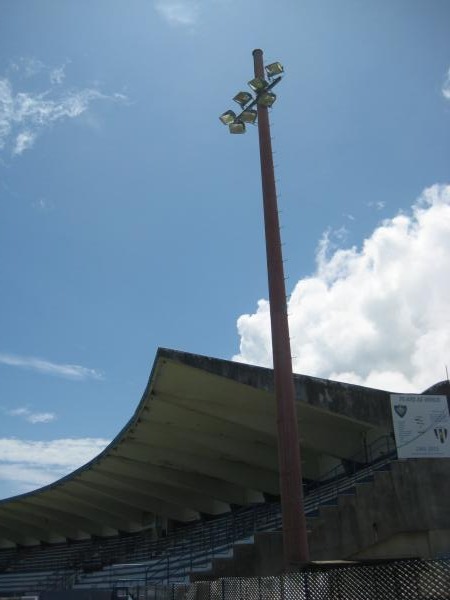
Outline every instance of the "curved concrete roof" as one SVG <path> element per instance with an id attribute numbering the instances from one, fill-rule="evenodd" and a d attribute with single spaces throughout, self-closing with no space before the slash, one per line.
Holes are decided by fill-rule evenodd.
<path id="1" fill-rule="evenodd" d="M 157 516 L 184 522 L 199 519 L 202 514 L 215 515 L 230 511 L 231 505 L 242 505 L 264 501 L 264 494 L 279 494 L 275 406 L 272 370 L 159 348 L 155 359 L 148 385 L 132 418 L 106 449 L 93 460 L 59 481 L 30 493 L 0 501 L 0 547 L 57 542 L 136 531 L 155 526 Z M 363 458 L 364 444 L 392 431 L 388 392 L 295 375 L 304 478 L 316 479 L 343 459 Z"/>

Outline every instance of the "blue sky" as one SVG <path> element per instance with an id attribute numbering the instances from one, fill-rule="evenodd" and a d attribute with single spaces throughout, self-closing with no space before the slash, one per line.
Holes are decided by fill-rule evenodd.
<path id="1" fill-rule="evenodd" d="M 5 497 L 48 482 L 90 458 L 113 437 L 132 413 L 144 389 L 157 346 L 270 365 L 265 261 L 256 128 L 232 137 L 217 119 L 252 76 L 252 48 L 264 48 L 266 61 L 281 60 L 287 69 L 271 116 L 292 324 L 295 370 L 400 391 L 421 390 L 443 377 L 450 337 L 448 272 L 450 220 L 449 156 L 450 146 L 450 6 L 447 0 L 317 1 L 218 0 L 48 1 L 2 0 L 0 32 L 0 496 Z"/>

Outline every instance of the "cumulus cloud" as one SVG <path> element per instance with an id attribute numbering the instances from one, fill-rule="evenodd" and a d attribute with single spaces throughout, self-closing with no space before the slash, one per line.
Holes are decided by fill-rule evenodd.
<path id="1" fill-rule="evenodd" d="M 33 146 L 38 136 L 46 129 L 58 122 L 78 117 L 87 111 L 93 102 L 102 100 L 123 101 L 127 98 L 122 94 L 105 95 L 98 90 L 91 88 L 65 91 L 61 90 L 61 85 L 65 77 L 65 66 L 49 70 L 49 77 L 53 87 L 42 92 L 30 91 L 15 91 L 13 84 L 8 77 L 0 78 L 0 149 L 10 148 L 12 155 L 19 155 Z M 15 70 L 22 68 L 26 76 L 30 77 L 44 67 L 40 61 L 29 62 L 17 65 Z"/>
<path id="2" fill-rule="evenodd" d="M 60 439 L 48 441 L 30 441 L 11 438 L 0 438 L 0 481 L 7 483 L 9 488 L 14 490 L 13 493 L 21 493 L 52 482 L 60 478 L 94 458 L 109 444 L 109 440 L 98 438 Z"/>
<path id="3" fill-rule="evenodd" d="M 99 379 L 103 378 L 102 374 L 94 369 L 91 369 L 80 365 L 72 364 L 68 364 L 54 363 L 40 358 L 20 356 L 11 354 L 0 354 L 0 364 L 32 370 L 41 374 L 52 375 L 74 380 Z"/>
<path id="4" fill-rule="evenodd" d="M 40 412 L 33 412 L 27 407 L 20 407 L 20 408 L 8 410 L 4 411 L 10 416 L 22 418 L 27 421 L 33 424 L 44 423 L 48 423 L 54 421 L 56 418 L 56 414 L 48 412 L 38 413 Z"/>
<path id="5" fill-rule="evenodd" d="M 288 304 L 294 371 L 301 373 L 403 392 L 420 391 L 445 377 L 444 365 L 450 361 L 450 314 L 448 308 L 450 300 L 450 279 L 447 274 L 450 257 L 450 185 L 435 185 L 425 190 L 412 207 L 409 214 L 400 214 L 382 222 L 364 242 L 361 248 L 331 249 L 328 237 L 324 237 L 318 245 L 315 272 L 295 285 Z M 240 339 L 240 352 L 233 360 L 268 366 L 272 364 L 271 352 L 269 303 L 260 299 L 255 313 L 242 315 L 237 322 Z"/>

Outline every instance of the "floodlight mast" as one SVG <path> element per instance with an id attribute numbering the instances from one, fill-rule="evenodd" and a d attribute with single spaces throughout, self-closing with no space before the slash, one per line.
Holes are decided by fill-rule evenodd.
<path id="1" fill-rule="evenodd" d="M 295 400 L 295 392 L 292 365 L 286 297 L 276 190 L 272 151 L 268 108 L 258 103 L 257 110 L 265 229 L 273 360 L 277 414 L 279 466 L 285 569 L 290 570 L 299 568 L 309 560 L 306 520 L 304 512 L 300 449 Z M 256 48 L 253 52 L 255 77 L 264 78 L 263 51 Z"/>
<path id="2" fill-rule="evenodd" d="M 246 92 L 239 92 L 233 99 L 241 106 L 242 112 L 238 115 L 229 109 L 218 118 L 224 125 L 228 125 L 231 134 L 241 134 L 245 132 L 245 123 L 253 123 L 257 120 L 258 124 L 266 247 L 270 308 L 273 362 L 277 411 L 277 428 L 280 480 L 280 489 L 283 530 L 284 560 L 286 570 L 296 570 L 309 561 L 309 555 L 306 522 L 304 511 L 300 449 L 295 400 L 295 391 L 292 365 L 283 264 L 269 120 L 268 109 L 274 102 L 276 97 L 271 90 L 281 81 L 282 65 L 278 62 L 265 66 L 270 82 L 265 80 L 262 49 L 253 50 L 255 78 L 248 83 L 257 96 L 251 101 L 252 96 Z M 256 105 L 257 111 L 253 110 Z"/>

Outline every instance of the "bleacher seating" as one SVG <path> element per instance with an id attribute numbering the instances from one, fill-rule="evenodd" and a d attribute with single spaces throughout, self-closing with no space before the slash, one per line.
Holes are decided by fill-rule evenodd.
<path id="1" fill-rule="evenodd" d="M 18 550 L 0 550 L 0 594 L 16 592 L 31 593 L 46 589 L 114 589 L 118 587 L 139 587 L 187 582 L 192 571 L 208 570 L 214 558 L 231 556 L 235 542 L 252 544 L 254 532 L 281 530 L 281 515 L 279 503 L 267 503 L 239 508 L 213 519 L 200 521 L 190 525 L 180 526 L 165 537 L 154 540 L 150 531 L 94 540 L 74 541 L 69 544 L 25 548 Z M 385 455 L 373 464 L 355 469 L 352 475 L 342 468 L 305 487 L 305 511 L 308 518 L 317 515 L 320 506 L 336 503 L 339 495 L 353 493 L 356 486 L 371 480 L 374 471 L 390 468 L 390 457 Z"/>

